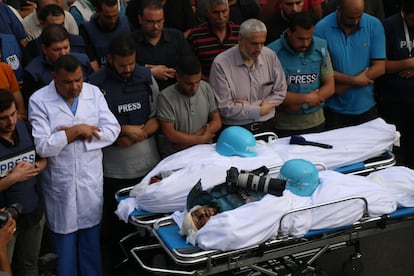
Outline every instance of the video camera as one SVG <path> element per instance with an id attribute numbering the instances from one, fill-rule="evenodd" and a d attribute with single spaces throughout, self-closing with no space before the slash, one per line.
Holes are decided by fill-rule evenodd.
<path id="1" fill-rule="evenodd" d="M 261 175 L 255 174 L 251 172 L 241 170 L 239 174 L 238 168 L 232 167 L 227 171 L 226 183 L 231 187 L 239 188 L 243 188 L 247 190 L 256 191 L 260 192 L 267 193 L 277 196 L 281 196 L 285 189 L 286 181 L 282 179 L 273 178 L 267 175 Z"/>
<path id="2" fill-rule="evenodd" d="M 14 203 L 12 204 L 4 210 L 0 210 L 0 228 L 2 228 L 6 223 L 8 219 L 9 215 L 14 219 L 17 220 L 22 211 L 23 208 L 21 204 L 19 203 Z"/>

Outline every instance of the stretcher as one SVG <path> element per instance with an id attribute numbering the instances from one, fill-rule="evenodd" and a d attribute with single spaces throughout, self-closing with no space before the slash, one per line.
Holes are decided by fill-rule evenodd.
<path id="1" fill-rule="evenodd" d="M 236 274 L 250 272 L 246 275 L 253 275 L 252 271 L 260 272 L 260 275 L 301 275 L 306 272 L 311 272 L 315 270 L 314 263 L 325 252 L 343 248 L 351 245 L 355 246 L 355 258 L 360 258 L 359 241 L 362 238 L 414 225 L 414 208 L 402 208 L 390 214 L 372 218 L 365 216 L 358 221 L 350 225 L 338 228 L 315 230 L 310 231 L 302 237 L 298 238 L 280 235 L 279 237 L 254 246 L 225 252 L 218 250 L 204 250 L 186 243 L 185 239 L 178 234 L 179 228 L 170 217 L 161 218 L 155 222 L 152 232 L 158 242 L 152 244 L 133 247 L 130 252 L 136 262 L 144 269 L 151 272 L 164 273 L 171 275 L 209 275 L 226 272 Z M 164 266 L 153 266 L 146 257 L 155 255 L 159 258 L 163 254 L 168 260 Z M 291 212 L 303 211 L 303 209 L 291 210 Z M 308 208 L 317 208 L 321 206 L 311 206 Z M 337 201 L 327 203 L 335 204 Z"/>
<path id="2" fill-rule="evenodd" d="M 302 238 L 282 237 L 254 246 L 237 250 L 225 252 L 214 250 L 204 251 L 187 243 L 178 233 L 178 226 L 169 218 L 163 218 L 154 223 L 153 233 L 159 242 L 151 245 L 137 246 L 131 249 L 132 256 L 142 268 L 152 272 L 161 272 L 180 275 L 209 275 L 227 271 L 235 273 L 246 270 L 259 271 L 268 275 L 280 275 L 300 273 L 311 268 L 312 263 L 321 255 L 327 251 L 342 248 L 364 237 L 414 225 L 414 208 L 402 208 L 388 215 L 374 218 L 364 218 L 354 224 L 336 229 L 326 229 L 314 231 L 310 231 Z M 156 254 L 161 252 L 165 253 L 173 263 L 165 267 L 153 267 L 145 262 L 145 256 Z"/>
<path id="3" fill-rule="evenodd" d="M 128 222 L 140 228 L 145 228 L 156 240 L 155 244 L 135 246 L 129 252 L 140 266 L 149 271 L 171 274 L 192 275 L 208 275 L 227 271 L 240 272 L 253 270 L 272 275 L 280 275 L 280 273 L 272 272 L 280 268 L 295 273 L 308 269 L 317 257 L 326 251 L 342 247 L 356 241 L 361 237 L 405 225 L 407 220 L 411 223 L 411 216 L 414 210 L 410 208 L 399 210 L 389 215 L 372 218 L 365 217 L 351 225 L 337 229 L 310 230 L 305 236 L 300 238 L 288 237 L 280 237 L 255 246 L 227 252 L 216 250 L 202 250 L 189 244 L 178 234 L 178 226 L 174 224 L 169 212 L 156 213 L 147 211 L 137 207 L 128 218 Z M 374 149 L 370 147 L 369 155 L 359 155 L 354 158 L 344 158 L 341 162 L 329 160 L 326 164 L 321 162 L 319 167 L 334 169 L 339 172 L 350 174 L 365 174 L 393 166 L 395 162 L 394 155 L 389 150 L 392 146 L 394 138 L 392 133 L 396 131 L 387 127 L 385 146 Z M 153 267 L 145 262 L 146 256 L 160 254 L 167 256 L 170 263 L 165 267 Z M 273 144 L 275 149 L 285 154 L 281 160 L 297 157 L 300 152 L 292 152 L 283 150 L 289 145 L 280 138 L 278 142 Z M 128 197 L 133 187 L 118 191 L 115 196 L 118 201 Z M 324 140 L 322 134 L 315 134 L 318 141 L 336 144 L 330 140 Z M 303 158 L 317 156 L 308 147 Z M 276 172 L 284 162 L 280 162 L 272 168 Z M 349 148 L 343 147 L 342 152 L 348 152 Z M 310 135 L 305 138 L 312 140 L 314 136 Z M 271 267 L 270 270 L 261 271 L 266 267 Z M 363 161 L 362 156 L 369 157 Z M 356 134 L 350 130 L 351 136 Z M 342 132 L 339 137 L 344 137 Z"/>

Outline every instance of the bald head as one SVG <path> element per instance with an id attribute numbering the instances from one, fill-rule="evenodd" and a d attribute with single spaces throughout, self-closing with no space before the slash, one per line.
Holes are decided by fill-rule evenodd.
<path id="1" fill-rule="evenodd" d="M 359 26 L 359 23 L 363 15 L 364 9 L 364 0 L 338 0 L 338 22 L 341 29 L 347 33 L 353 32 L 357 30 Z"/>
<path id="2" fill-rule="evenodd" d="M 364 10 L 364 0 L 339 0 L 338 3 L 338 9 L 351 12 L 363 12 Z"/>

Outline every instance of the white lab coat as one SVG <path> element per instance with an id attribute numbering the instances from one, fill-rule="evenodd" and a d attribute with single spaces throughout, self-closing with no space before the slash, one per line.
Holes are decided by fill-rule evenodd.
<path id="1" fill-rule="evenodd" d="M 53 80 L 49 85 L 39 90 L 30 98 L 29 107 L 29 119 L 33 128 L 33 135 L 37 152 L 42 157 L 48 158 L 47 168 L 43 171 L 41 180 L 43 193 L 45 198 L 47 220 L 52 231 L 61 234 L 71 233 L 81 229 L 92 227 L 100 223 L 102 214 L 103 196 L 103 183 L 102 148 L 113 143 L 120 133 L 120 127 L 116 119 L 110 111 L 102 94 L 96 86 L 84 83 L 79 99 L 76 115 L 73 115 L 63 98 L 57 94 Z M 65 132 L 56 129 L 60 126 L 66 126 L 70 127 L 82 123 L 99 126 L 101 139 L 94 138 L 91 142 L 77 140 L 68 144 Z"/>

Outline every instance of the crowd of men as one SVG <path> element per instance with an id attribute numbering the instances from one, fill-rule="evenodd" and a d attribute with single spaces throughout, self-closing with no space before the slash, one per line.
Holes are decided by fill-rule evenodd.
<path id="1" fill-rule="evenodd" d="M 117 204 L 112 197 L 117 190 L 137 183 L 164 157 L 194 145 L 214 142 L 225 127 L 236 125 L 245 128 L 255 134 L 270 131 L 281 137 L 322 131 L 359 124 L 380 117 L 396 125 L 401 134 L 398 162 L 414 169 L 414 130 L 410 123 L 414 110 L 414 62 L 413 51 L 414 29 L 414 2 L 407 0 L 396 1 L 342 0 L 129 0 L 77 0 L 64 3 L 60 0 L 10 1 L 0 2 L 0 184 L 0 209 L 17 202 L 24 207 L 16 225 L 12 218 L 0 229 L 0 272 L 16 275 L 38 275 L 37 265 L 45 224 L 51 249 L 58 257 L 57 275 L 104 275 L 100 246 L 110 251 L 109 271 L 114 275 L 118 259 L 117 242 L 128 230 L 113 214 Z"/>

